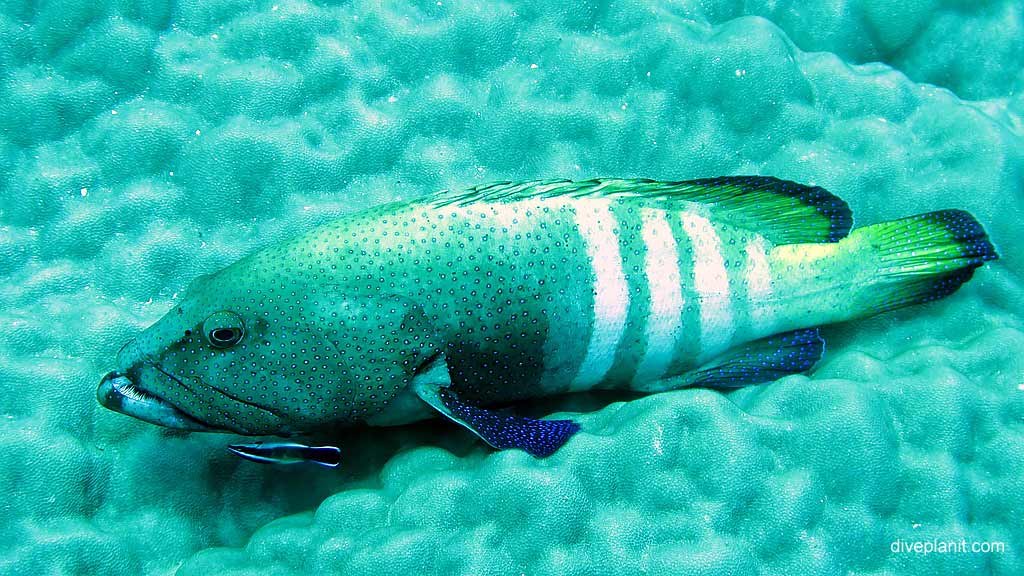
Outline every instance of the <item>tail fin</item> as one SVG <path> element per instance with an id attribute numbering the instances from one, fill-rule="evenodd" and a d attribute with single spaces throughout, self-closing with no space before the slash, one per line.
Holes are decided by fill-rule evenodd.
<path id="1" fill-rule="evenodd" d="M 873 314 L 939 299 L 951 294 L 972 277 L 974 269 L 998 256 L 985 231 L 973 216 L 963 210 L 942 210 L 869 226 L 853 232 L 864 236 L 877 251 L 879 266 L 877 280 L 865 293 L 872 300 L 864 305 Z"/>

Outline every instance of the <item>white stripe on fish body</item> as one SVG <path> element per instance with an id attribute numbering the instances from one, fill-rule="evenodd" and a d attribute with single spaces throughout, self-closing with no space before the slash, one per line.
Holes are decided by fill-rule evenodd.
<path id="1" fill-rule="evenodd" d="M 645 323 L 645 338 L 646 346 L 633 380 L 636 385 L 664 378 L 679 347 L 682 334 L 682 315 L 684 304 L 677 243 L 664 211 L 660 209 L 643 209 L 641 213 L 642 223 L 641 233 L 645 247 L 645 266 L 644 271 L 648 287 L 650 302 L 648 316 Z"/>
<path id="2" fill-rule="evenodd" d="M 729 279 L 722 251 L 721 240 L 713 224 L 704 216 L 688 211 L 679 213 L 683 229 L 690 239 L 693 251 L 693 263 L 694 285 L 700 309 L 700 350 L 702 358 L 709 358 L 728 349 L 735 331 L 735 325 L 729 285 Z"/>
<path id="3" fill-rule="evenodd" d="M 753 334 L 757 336 L 766 336 L 772 334 L 774 330 L 775 316 L 774 306 L 771 301 L 773 295 L 771 269 L 768 258 L 769 253 L 767 243 L 761 235 L 756 235 L 745 245 L 746 263 L 744 278 L 746 283 L 750 328 Z"/>
<path id="4" fill-rule="evenodd" d="M 569 390 L 589 390 L 602 381 L 614 363 L 616 352 L 625 332 L 630 299 L 628 287 L 623 268 L 618 238 L 615 232 L 617 221 L 610 209 L 613 199 L 588 199 L 579 201 L 575 204 L 575 219 L 578 230 L 584 242 L 593 274 L 593 319 L 586 354 L 575 377 L 569 386 Z"/>
<path id="5" fill-rule="evenodd" d="M 593 323 L 592 265 L 587 256 L 587 246 L 579 233 L 575 215 L 578 201 L 567 197 L 542 198 L 527 207 L 537 218 L 529 220 L 541 231 L 542 244 L 530 244 L 542 254 L 547 250 L 547 267 L 536 272 L 547 277 L 545 283 L 552 299 L 537 312 L 546 318 L 547 329 L 540 353 L 544 369 L 535 384 L 538 390 L 552 394 L 563 393 L 578 373 L 582 360 L 586 355 Z M 533 276 L 534 270 L 526 263 L 518 268 Z M 524 233 L 522 238 L 529 242 L 528 234 Z M 514 239 L 514 234 L 506 237 L 508 241 Z"/>
<path id="6" fill-rule="evenodd" d="M 487 205 L 486 208 L 481 208 L 481 212 L 485 213 L 489 211 L 489 218 L 498 223 L 502 227 L 509 230 L 513 229 L 522 222 L 525 215 L 525 211 L 532 207 L 536 207 L 540 204 L 536 202 L 521 201 L 505 204 L 495 204 Z"/>
<path id="7" fill-rule="evenodd" d="M 508 286 L 532 286 L 537 278 L 545 278 L 553 299 L 535 311 L 545 314 L 548 328 L 535 355 L 543 369 L 529 382 L 539 390 L 554 393 L 611 387 L 641 389 L 660 379 L 674 377 L 743 342 L 757 338 L 762 329 L 782 322 L 778 307 L 764 308 L 764 302 L 777 302 L 780 289 L 771 282 L 777 272 L 771 245 L 755 232 L 715 221 L 699 208 L 666 211 L 661 204 L 614 196 L 575 198 L 562 196 L 444 208 L 445 224 L 461 222 L 468 232 L 472 223 L 484 226 L 479 234 L 470 233 L 498 258 L 516 266 L 500 272 Z M 527 261 L 544 262 L 528 251 L 550 249 L 545 259 L 563 258 L 558 274 L 544 274 Z M 443 308 L 427 306 L 433 316 L 449 314 Z M 503 312 L 521 314 L 515 305 Z"/>

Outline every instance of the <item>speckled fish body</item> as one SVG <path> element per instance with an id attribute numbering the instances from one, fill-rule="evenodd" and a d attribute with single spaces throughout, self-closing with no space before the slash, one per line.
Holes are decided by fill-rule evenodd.
<path id="1" fill-rule="evenodd" d="M 801 254 L 772 257 L 768 240 L 756 232 L 713 221 L 700 209 L 678 210 L 639 198 L 544 196 L 506 202 L 455 201 L 394 206 L 329 225 L 265 255 L 267 267 L 277 258 L 306 263 L 305 269 L 293 267 L 290 278 L 296 287 L 335 283 L 405 297 L 421 305 L 430 323 L 438 329 L 454 380 L 465 397 L 487 401 L 503 401 L 598 388 L 643 386 L 664 377 L 680 374 L 734 345 L 828 318 L 839 299 L 828 295 L 814 302 L 813 316 L 783 300 L 800 295 L 811 279 L 781 282 L 788 274 L 787 257 L 797 263 Z"/>
<path id="2" fill-rule="evenodd" d="M 203 425 L 248 434 L 288 434 L 345 423 L 398 424 L 434 414 L 432 407 L 480 434 L 450 411 L 457 394 L 460 412 L 522 399 L 604 387 L 655 391 L 690 385 L 741 385 L 808 369 L 822 352 L 817 333 L 799 331 L 948 295 L 995 253 L 977 222 L 960 211 L 937 212 L 849 232 L 852 222 L 846 203 L 820 189 L 767 178 L 749 177 L 668 183 L 640 180 L 551 181 L 495 184 L 410 202 L 385 205 L 318 228 L 298 238 L 254 254 L 213 275 L 197 279 L 180 305 L 119 353 L 117 374 Z M 413 384 L 428 366 L 439 382 L 432 394 Z"/>

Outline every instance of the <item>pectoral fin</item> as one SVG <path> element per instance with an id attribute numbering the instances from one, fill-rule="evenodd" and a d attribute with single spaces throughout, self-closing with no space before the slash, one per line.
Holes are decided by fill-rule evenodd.
<path id="1" fill-rule="evenodd" d="M 547 457 L 559 449 L 581 427 L 573 420 L 538 420 L 509 414 L 504 410 L 493 410 L 482 408 L 461 400 L 450 387 L 451 383 L 443 356 L 439 355 L 424 371 L 413 379 L 413 390 L 424 401 L 446 417 L 468 429 L 496 449 L 518 448 L 538 458 Z"/>

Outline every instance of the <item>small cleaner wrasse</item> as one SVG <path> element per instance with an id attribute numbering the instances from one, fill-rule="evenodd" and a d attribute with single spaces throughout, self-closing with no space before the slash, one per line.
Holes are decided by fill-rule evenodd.
<path id="1" fill-rule="evenodd" d="M 535 420 L 494 408 L 528 398 L 603 388 L 656 392 L 694 386 L 726 389 L 766 382 L 811 369 L 825 348 L 816 328 L 941 298 L 955 292 L 984 262 L 998 258 L 981 225 L 964 210 L 943 210 L 854 229 L 848 204 L 823 189 L 767 177 L 726 177 L 678 182 L 613 179 L 503 182 L 377 207 L 314 229 L 290 241 L 256 252 L 218 272 L 196 279 L 171 312 L 123 346 L 96 393 L 103 406 L 149 422 L 179 429 L 291 436 L 355 425 L 400 425 L 440 414 L 465 427 L 496 448 L 519 448 L 541 458 L 554 452 L 580 429 L 572 420 Z M 332 448 L 283 443 L 235 445 L 233 451 L 260 461 L 310 460 L 337 464 Z"/>

